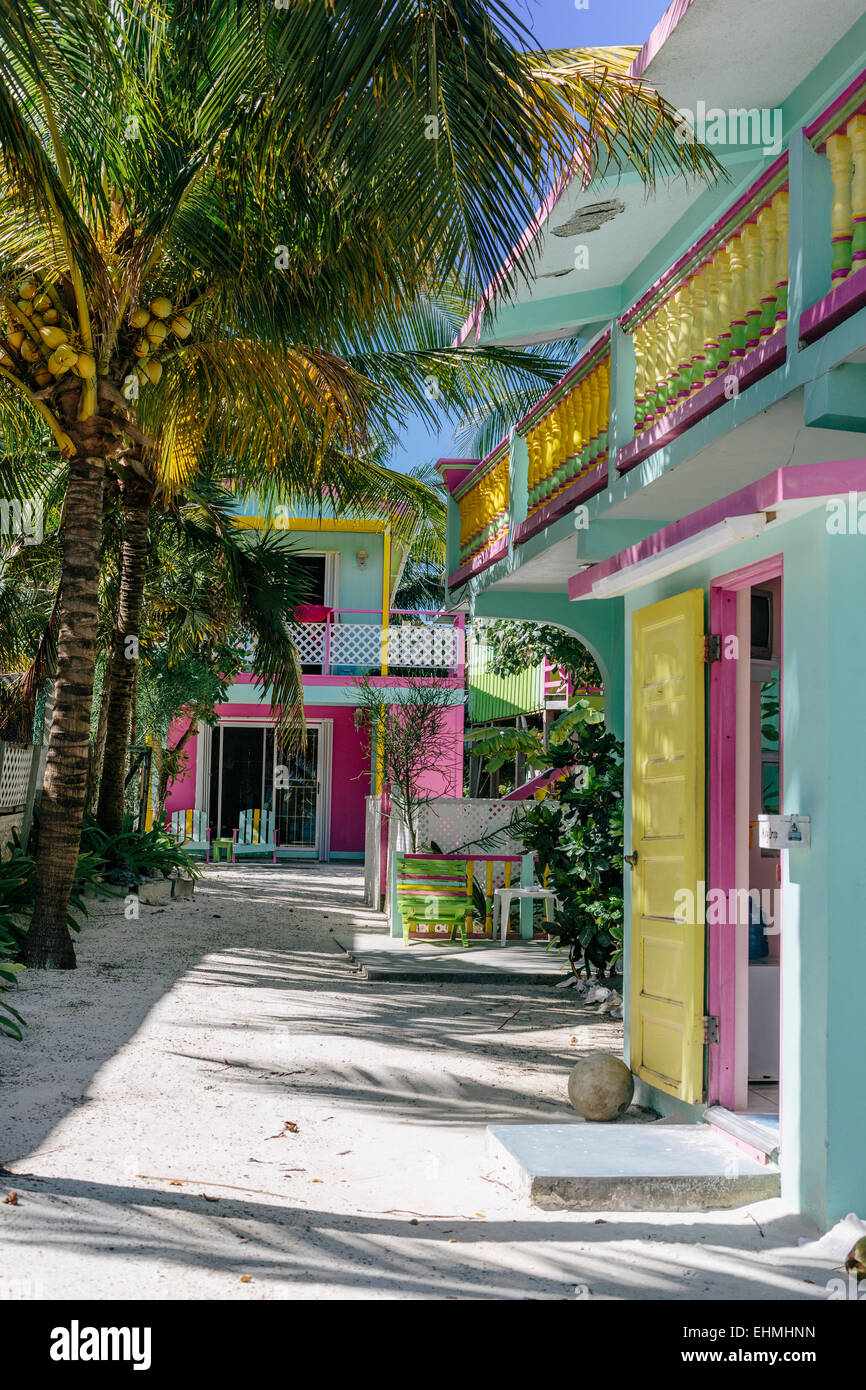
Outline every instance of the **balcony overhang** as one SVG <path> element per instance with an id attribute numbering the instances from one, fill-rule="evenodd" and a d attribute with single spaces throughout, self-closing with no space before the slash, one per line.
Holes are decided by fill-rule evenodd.
<path id="1" fill-rule="evenodd" d="M 604 599 L 618 596 L 673 573 L 736 544 L 763 536 L 792 517 L 825 506 L 827 499 L 866 492 L 866 458 L 780 468 L 749 485 L 657 531 L 645 539 L 572 576 L 567 589 L 571 600 Z"/>

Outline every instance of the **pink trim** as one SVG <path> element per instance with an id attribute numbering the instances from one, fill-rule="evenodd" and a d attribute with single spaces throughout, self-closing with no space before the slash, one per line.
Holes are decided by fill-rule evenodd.
<path id="1" fill-rule="evenodd" d="M 710 664 L 709 763 L 709 846 L 708 889 L 721 889 L 726 899 L 736 887 L 736 747 L 737 661 L 725 659 L 726 639 L 737 636 L 737 592 L 769 579 L 783 578 L 784 562 L 780 553 L 716 578 L 710 585 L 710 630 L 722 639 L 722 660 Z M 708 925 L 708 1012 L 720 1018 L 720 1043 L 708 1045 L 708 1100 L 734 1111 L 736 1107 L 736 980 L 737 976 L 736 933 L 729 925 Z"/>
<path id="2" fill-rule="evenodd" d="M 659 20 L 645 43 L 629 68 L 629 75 L 635 78 L 641 78 L 650 64 L 660 51 L 667 40 L 672 34 L 691 5 L 694 0 L 673 0 Z"/>
<path id="3" fill-rule="evenodd" d="M 463 460 L 443 458 L 438 460 L 435 466 L 442 476 L 449 493 L 452 495 L 462 482 L 478 465 L 479 459 Z"/>
<path id="4" fill-rule="evenodd" d="M 521 862 L 523 856 L 506 854 L 476 854 L 472 853 L 462 854 L 453 853 L 441 854 L 427 853 L 422 851 L 417 853 L 407 852 L 403 853 L 402 857 L 408 860 L 422 858 L 426 860 L 453 861 L 463 861 L 470 859 L 476 862 L 508 862 L 517 863 Z"/>
<path id="5" fill-rule="evenodd" d="M 812 141 L 857 94 L 859 90 L 866 86 L 866 69 L 864 69 L 834 101 L 819 114 L 803 131 L 805 138 Z M 866 106 L 866 91 L 863 92 L 864 104 Z M 823 140 L 816 148 L 823 149 Z"/>
<path id="6" fill-rule="evenodd" d="M 781 327 L 745 357 L 731 361 L 723 371 L 680 405 L 669 411 L 656 423 L 617 452 L 616 465 L 619 474 L 628 471 L 657 450 L 672 442 L 699 421 L 727 402 L 725 387 L 728 376 L 736 376 L 740 392 L 782 365 L 786 359 L 786 329 Z"/>
<path id="7" fill-rule="evenodd" d="M 514 527 L 514 545 L 523 543 L 568 512 L 578 503 L 602 490 L 608 483 L 608 460 L 605 459 L 572 483 L 560 494 L 546 503 L 530 516 Z"/>
<path id="8" fill-rule="evenodd" d="M 727 209 L 697 241 L 670 267 L 655 282 L 619 319 L 620 326 L 630 325 L 639 315 L 641 308 L 667 285 L 675 281 L 687 264 L 698 259 L 701 253 L 728 224 L 736 222 L 737 216 L 786 165 L 789 152 L 785 149 L 731 207 Z M 752 221 L 757 211 L 756 208 L 747 221 Z"/>
<path id="9" fill-rule="evenodd" d="M 494 463 L 498 463 L 507 451 L 508 441 L 507 437 L 502 440 L 480 460 L 474 469 L 463 476 L 454 495 L 459 490 L 459 501 L 463 498 L 482 477 L 490 470 Z"/>
<path id="10" fill-rule="evenodd" d="M 482 572 L 504 556 L 508 550 L 508 538 L 507 534 L 471 558 L 448 577 L 448 587 L 453 588 L 463 583 L 472 576 Z"/>
<path id="11" fill-rule="evenodd" d="M 484 311 L 493 301 L 497 291 L 541 230 L 562 195 L 580 171 L 575 170 L 562 179 L 550 193 L 497 273 L 487 285 L 474 309 L 462 326 L 452 345 L 456 347 L 462 346 L 474 330 L 476 343 L 480 336 L 480 326 Z M 673 0 L 628 69 L 628 76 L 639 80 L 691 6 L 694 0 Z"/>
<path id="12" fill-rule="evenodd" d="M 747 515 L 776 508 L 785 502 L 819 499 L 849 491 L 866 492 L 866 459 L 848 459 L 783 467 L 750 484 L 663 528 L 636 544 L 574 576 L 569 581 L 569 598 L 576 599 L 592 593 L 593 583 L 665 550 L 734 515 Z"/>
<path id="13" fill-rule="evenodd" d="M 756 1148 L 708 1119 L 709 1128 L 722 1139 L 743 1152 L 757 1162 L 766 1165 L 768 1161 L 768 1157 L 765 1151 Z M 725 1109 L 732 1109 L 729 1105 L 725 1105 Z"/>
<path id="14" fill-rule="evenodd" d="M 546 787 L 566 776 L 578 765 L 574 764 L 547 773 L 543 773 L 518 787 L 501 799 L 505 801 L 519 801 L 531 799 L 537 791 Z"/>
<path id="15" fill-rule="evenodd" d="M 584 351 L 578 360 L 515 425 L 515 432 L 522 435 L 529 425 L 540 419 L 555 396 L 565 392 L 569 386 L 578 382 L 599 364 L 606 354 L 605 349 L 609 350 L 611 331 L 609 326 Z"/>
<path id="16" fill-rule="evenodd" d="M 799 336 L 801 343 L 810 343 L 820 338 L 847 318 L 866 306 L 866 266 L 853 272 L 839 285 L 800 315 Z"/>

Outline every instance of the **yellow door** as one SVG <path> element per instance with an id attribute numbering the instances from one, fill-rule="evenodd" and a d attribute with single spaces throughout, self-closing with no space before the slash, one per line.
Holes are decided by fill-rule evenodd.
<path id="1" fill-rule="evenodd" d="M 649 1083 L 687 1102 L 701 1101 L 703 1089 L 704 910 L 698 895 L 705 877 L 703 591 L 691 590 L 632 614 L 633 684 L 632 854 L 632 907 L 630 1033 L 630 1063 L 633 1071 Z M 687 922 L 675 921 L 675 894 L 684 889 L 692 893 L 696 911 L 683 913 L 680 897 L 676 916 L 692 918 Z"/>

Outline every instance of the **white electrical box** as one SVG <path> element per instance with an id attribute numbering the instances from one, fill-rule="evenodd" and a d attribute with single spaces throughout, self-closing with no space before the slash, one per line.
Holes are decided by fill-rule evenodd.
<path id="1" fill-rule="evenodd" d="M 758 815 L 758 847 L 775 850 L 810 847 L 811 833 L 810 817 L 796 814 L 787 815 Z"/>

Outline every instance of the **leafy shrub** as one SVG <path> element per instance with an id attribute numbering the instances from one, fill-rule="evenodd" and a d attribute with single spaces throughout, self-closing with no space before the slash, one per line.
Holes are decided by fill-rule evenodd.
<path id="1" fill-rule="evenodd" d="M 102 874 L 113 869 L 124 869 L 139 880 L 154 871 L 165 873 L 180 871 L 192 877 L 200 877 L 201 869 L 172 838 L 163 826 L 156 825 L 146 832 L 133 829 L 131 816 L 127 816 L 118 835 L 108 836 L 92 818 L 85 817 L 80 846 L 98 862 Z"/>

